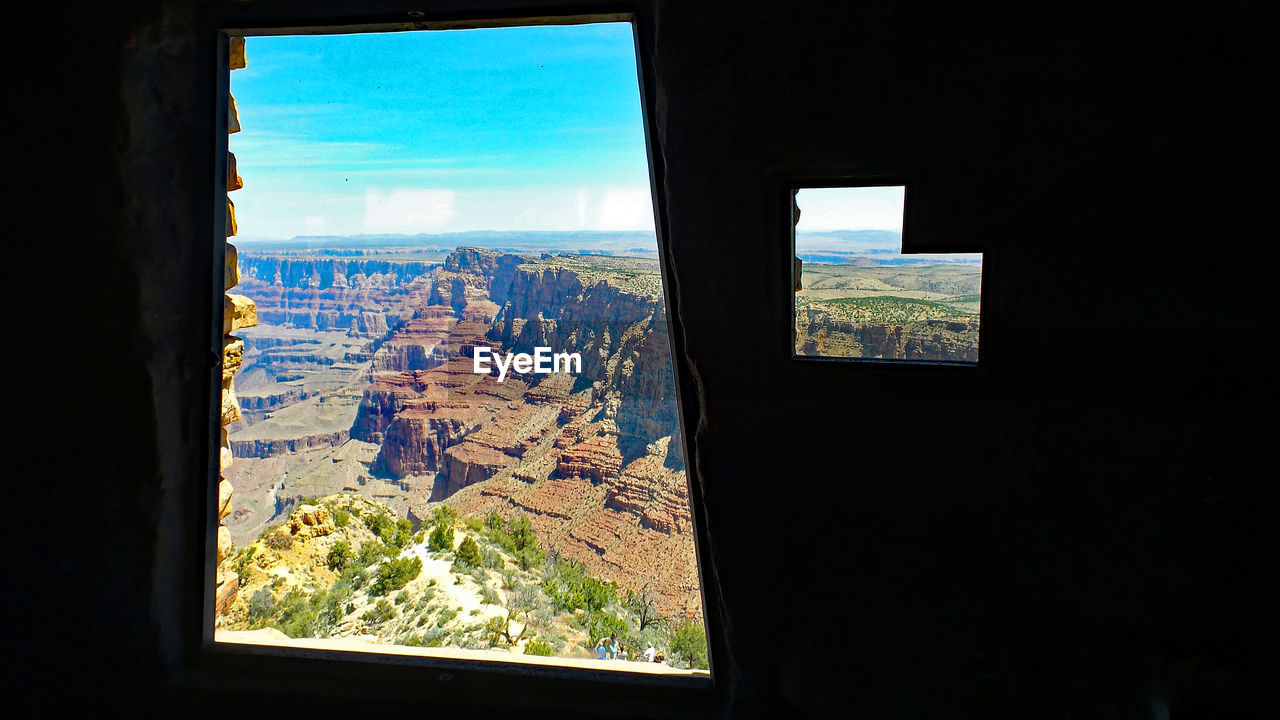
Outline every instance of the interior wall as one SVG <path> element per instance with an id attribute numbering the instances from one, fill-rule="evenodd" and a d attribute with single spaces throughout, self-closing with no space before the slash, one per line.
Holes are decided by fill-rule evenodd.
<path id="1" fill-rule="evenodd" d="M 209 714 L 292 708 L 317 697 L 332 711 L 366 708 L 374 675 L 412 684 L 379 707 L 481 712 L 561 708 L 566 715 L 856 716 L 1236 717 L 1261 671 L 1244 659 L 1270 604 L 1257 579 L 1273 562 L 1275 487 L 1264 478 L 1270 435 L 1254 414 L 1269 407 L 1268 309 L 1262 170 L 1275 117 L 1261 106 L 1266 29 L 1253 2 L 1093 8 L 1074 3 L 928 6 L 915 2 L 789 3 L 760 9 L 660 0 L 639 6 L 655 137 L 663 153 L 664 226 L 684 354 L 680 363 L 705 528 L 718 692 L 686 713 L 636 693 L 587 688 L 571 697 L 514 680 L 484 693 L 485 680 L 430 684 L 407 668 L 354 669 L 349 682 L 317 684 L 310 670 L 249 661 L 235 671 L 194 665 L 188 637 L 202 609 L 188 597 L 204 560 L 191 528 L 201 526 L 210 414 L 215 253 L 209 248 L 218 188 L 209 157 L 217 85 L 206 22 L 231 8 L 290 8 L 287 3 L 153 3 L 36 10 L 52 32 L 40 68 L 18 82 L 32 199 L 23 212 L 42 229 L 15 239 L 31 326 L 14 380 L 20 390 L 16 522 L 3 523 L 20 562 L 6 584 L 21 671 L 10 680 L 34 706 L 155 707 Z M 789 360 L 788 240 L 781 182 L 788 173 L 889 173 L 912 179 L 909 227 L 920 246 L 981 246 L 985 255 L 982 364 L 978 370 L 883 367 Z M 332 1 L 296 10 L 323 14 Z M 360 5 L 370 15 L 396 4 Z"/>

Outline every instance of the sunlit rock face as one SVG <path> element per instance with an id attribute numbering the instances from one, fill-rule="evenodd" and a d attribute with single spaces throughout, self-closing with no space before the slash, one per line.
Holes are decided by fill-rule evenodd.
<path id="1" fill-rule="evenodd" d="M 425 503 L 445 500 L 467 513 L 527 514 L 544 543 L 628 588 L 648 587 L 670 613 L 694 612 L 700 602 L 661 282 L 655 261 L 624 257 L 528 256 L 462 247 L 438 263 L 389 263 L 364 257 L 245 256 L 240 291 L 257 303 L 258 328 L 245 328 L 240 392 L 243 417 L 232 429 L 229 446 L 243 464 L 234 469 L 248 489 L 244 513 L 231 519 L 246 538 L 272 518 L 286 517 L 307 498 L 345 490 L 366 492 L 413 518 L 431 514 Z M 539 347 L 581 356 L 581 372 L 483 374 L 475 372 L 472 354 L 480 345 L 498 353 L 532 353 Z"/>
<path id="2" fill-rule="evenodd" d="M 656 263 L 631 258 L 527 257 L 485 250 L 459 249 L 431 273 L 427 303 L 397 329 L 372 357 L 372 379 L 360 403 L 350 436 L 380 445 L 371 470 L 392 478 L 431 477 L 431 490 L 421 501 L 448 500 L 465 512 L 526 513 L 549 545 L 628 587 L 648 585 L 671 611 L 688 612 L 699 604 L 686 482 L 679 448 L 678 423 L 665 310 Z M 470 352 L 479 344 L 501 353 L 532 353 L 538 346 L 581 355 L 582 372 L 496 376 L 475 373 Z"/>

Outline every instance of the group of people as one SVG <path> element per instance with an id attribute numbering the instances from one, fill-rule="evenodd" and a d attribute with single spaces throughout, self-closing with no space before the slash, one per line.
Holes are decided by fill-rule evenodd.
<path id="1" fill-rule="evenodd" d="M 598 659 L 628 659 L 629 650 L 619 642 L 616 632 L 608 636 L 602 637 L 596 645 L 596 654 Z M 665 661 L 664 656 L 657 653 L 656 649 L 652 643 L 648 642 L 643 653 L 644 661 L 661 663 Z"/>

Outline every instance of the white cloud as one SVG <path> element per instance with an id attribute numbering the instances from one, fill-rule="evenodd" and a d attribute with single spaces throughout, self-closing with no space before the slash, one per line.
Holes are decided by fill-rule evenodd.
<path id="1" fill-rule="evenodd" d="M 455 193 L 451 190 L 419 190 L 401 189 L 391 191 L 385 195 L 376 189 L 371 188 L 366 191 L 364 225 L 365 230 L 385 232 L 413 233 L 439 230 L 447 226 L 457 215 Z"/>
<path id="2" fill-rule="evenodd" d="M 315 215 L 311 215 L 304 218 L 304 225 L 309 230 L 322 230 L 325 226 L 325 219 L 323 216 Z"/>

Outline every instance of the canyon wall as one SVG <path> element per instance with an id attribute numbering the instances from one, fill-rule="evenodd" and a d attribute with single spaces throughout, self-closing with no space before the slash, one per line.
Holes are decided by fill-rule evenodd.
<path id="1" fill-rule="evenodd" d="M 837 357 L 925 361 L 978 362 L 979 326 L 977 314 L 904 323 L 862 322 L 843 319 L 821 309 L 803 306 L 796 311 L 796 354 L 806 356 Z"/>
<path id="2" fill-rule="evenodd" d="M 647 589 L 669 614 L 694 614 L 701 606 L 687 488 L 680 445 L 667 324 L 656 263 L 629 258 L 527 257 L 462 247 L 431 273 L 430 304 L 394 333 L 373 357 L 373 379 L 360 404 L 350 437 L 380 445 L 371 470 L 388 477 L 433 477 L 432 492 L 410 506 L 410 514 L 422 519 L 431 511 L 423 503 L 445 500 L 465 514 L 527 514 L 547 547 L 632 590 Z M 482 344 L 498 353 L 531 352 L 538 346 L 582 356 L 581 373 L 519 374 L 511 370 L 504 380 L 473 372 L 472 351 Z"/>

